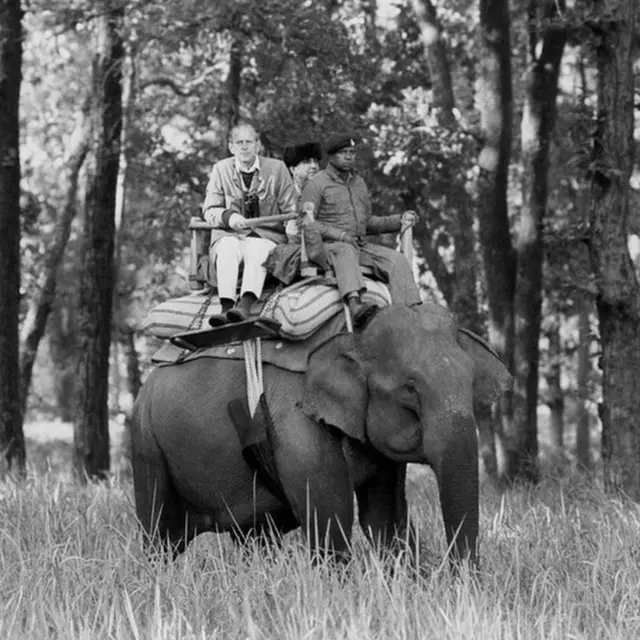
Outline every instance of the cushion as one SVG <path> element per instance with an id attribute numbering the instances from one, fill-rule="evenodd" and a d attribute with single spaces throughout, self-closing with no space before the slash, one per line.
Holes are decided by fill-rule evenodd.
<path id="1" fill-rule="evenodd" d="M 217 296 L 212 290 L 207 293 L 197 292 L 193 294 L 167 300 L 153 307 L 142 323 L 143 329 L 160 338 L 169 338 L 175 334 L 190 330 L 195 330 L 203 328 L 209 328 L 208 320 L 210 316 L 221 312 L 221 307 Z"/>
<path id="2" fill-rule="evenodd" d="M 291 340 L 305 340 L 331 318 L 343 310 L 343 302 L 333 278 L 320 278 L 314 282 L 303 281 L 286 288 L 279 293 L 274 294 L 267 302 L 260 315 L 266 318 L 274 320 L 281 324 L 280 334 L 283 338 Z M 363 301 L 382 307 L 392 303 L 387 286 L 383 283 L 365 278 L 366 290 L 362 297 Z"/>

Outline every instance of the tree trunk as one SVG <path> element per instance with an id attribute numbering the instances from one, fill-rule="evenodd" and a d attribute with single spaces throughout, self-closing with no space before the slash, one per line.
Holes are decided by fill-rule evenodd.
<path id="1" fill-rule="evenodd" d="M 598 75 L 597 116 L 590 173 L 590 236 L 589 249 L 597 287 L 597 307 L 602 348 L 602 401 L 599 411 L 602 422 L 602 450 L 605 486 L 609 490 L 622 493 L 640 501 L 640 430 L 637 423 L 640 412 L 640 395 L 637 390 L 640 377 L 640 289 L 627 246 L 627 232 L 629 213 L 630 180 L 634 155 L 634 83 L 632 47 L 638 0 L 610 0 L 593 4 L 593 26 L 597 39 L 596 54 Z"/>
<path id="2" fill-rule="evenodd" d="M 19 149 L 19 113 L 22 54 L 22 11 L 20 0 L 0 0 L 0 7 L 0 448 L 5 462 L 0 466 L 0 473 L 14 469 L 20 474 L 24 473 L 26 456 L 23 428 L 23 414 L 20 400 L 19 371 L 18 325 L 20 295 L 20 183 L 21 173 Z"/>
<path id="3" fill-rule="evenodd" d="M 509 370 L 513 371 L 514 356 L 513 352 L 514 330 L 513 300 L 515 287 L 515 253 L 511 243 L 507 203 L 508 172 L 511 146 L 512 111 L 510 24 L 507 0 L 480 0 L 480 23 L 481 47 L 479 59 L 476 101 L 480 113 L 484 144 L 479 157 L 478 202 L 479 236 L 482 252 L 489 311 L 489 341 L 504 360 Z M 501 474 L 511 478 L 513 451 L 518 451 L 518 435 L 512 421 L 511 393 L 506 392 L 501 403 L 497 436 Z"/>
<path id="4" fill-rule="evenodd" d="M 449 61 L 445 44 L 441 36 L 441 29 L 434 6 L 431 0 L 411 0 L 411 5 L 418 22 L 422 43 L 426 52 L 429 77 L 433 92 L 433 105 L 438 111 L 439 123 L 443 126 L 452 126 L 455 122 L 453 111 L 455 104 Z"/>
<path id="5" fill-rule="evenodd" d="M 121 337 L 124 348 L 124 354 L 126 363 L 128 388 L 134 402 L 142 385 L 139 356 L 135 344 L 135 332 L 132 327 L 128 326 L 122 329 Z"/>
<path id="6" fill-rule="evenodd" d="M 550 361 L 549 370 L 546 378 L 548 390 L 547 404 L 550 411 L 550 428 L 552 456 L 556 463 L 560 463 L 565 459 L 564 444 L 564 395 L 561 383 L 562 365 L 564 358 L 560 333 L 560 320 L 557 316 L 553 320 L 546 333 L 549 343 L 549 351 L 548 356 Z"/>
<path id="7" fill-rule="evenodd" d="M 228 98 L 227 107 L 228 111 L 227 120 L 229 130 L 240 120 L 240 107 L 241 77 L 243 66 L 244 43 L 241 35 L 232 34 L 232 39 L 230 49 L 230 54 L 229 69 L 226 81 L 227 94 Z"/>
<path id="8" fill-rule="evenodd" d="M 517 257 L 517 280 L 514 303 L 515 319 L 515 359 L 514 410 L 513 423 L 518 432 L 518 447 L 513 451 L 509 466 L 510 479 L 517 477 L 531 481 L 537 480 L 538 433 L 537 418 L 539 372 L 539 345 L 542 311 L 543 256 L 544 252 L 543 227 L 547 210 L 549 157 L 551 138 L 555 126 L 559 70 L 566 39 L 565 29 L 553 26 L 564 9 L 564 3 L 553 0 L 529 0 L 529 40 L 526 91 L 521 127 L 522 157 L 522 186 L 523 202 L 515 227 L 515 246 Z M 536 17 L 540 3 L 542 23 L 552 25 L 544 32 L 539 55 L 537 34 L 540 28 Z"/>
<path id="9" fill-rule="evenodd" d="M 77 211 L 76 207 L 79 174 L 89 148 L 90 136 L 90 110 L 91 98 L 87 97 L 82 107 L 71 140 L 71 145 L 67 155 L 64 181 L 67 185 L 64 207 L 58 217 L 53 237 L 49 245 L 45 262 L 39 278 L 38 294 L 34 297 L 22 326 L 20 372 L 21 400 L 23 413 L 26 413 L 27 404 L 33 369 L 40 342 L 44 334 L 55 299 L 59 268 L 70 236 L 72 223 Z"/>
<path id="10" fill-rule="evenodd" d="M 591 470 L 590 435 L 590 420 L 588 408 L 589 392 L 589 381 L 591 370 L 590 349 L 591 339 L 589 318 L 591 303 L 585 294 L 578 298 L 579 314 L 579 338 L 577 372 L 577 390 L 578 396 L 577 400 L 576 449 L 576 456 L 578 469 L 587 471 Z"/>
<path id="11" fill-rule="evenodd" d="M 365 40 L 369 54 L 375 58 L 378 56 L 380 47 L 377 28 L 377 22 L 378 0 L 362 0 L 362 8 L 364 16 L 365 26 Z"/>
<path id="12" fill-rule="evenodd" d="M 93 63 L 92 88 L 94 97 L 93 124 L 93 151 L 95 155 L 93 171 L 88 172 L 87 196 L 85 219 L 85 240 L 82 280 L 80 290 L 77 380 L 78 384 L 74 424 L 74 467 L 81 478 L 103 476 L 109 469 L 108 388 L 109 354 L 114 283 L 113 277 L 115 209 L 115 199 L 119 160 L 120 137 L 122 121 L 122 64 L 124 53 L 122 39 L 123 9 L 106 4 L 104 13 L 97 18 L 97 48 Z"/>
<path id="13" fill-rule="evenodd" d="M 451 174 L 451 189 L 447 198 L 447 206 L 453 210 L 456 223 L 452 230 L 455 247 L 455 266 L 454 283 L 447 277 L 442 289 L 448 304 L 462 325 L 480 334 L 484 333 L 478 309 L 476 289 L 477 278 L 474 240 L 473 219 L 468 196 L 458 172 L 454 170 Z M 441 36 L 441 30 L 434 7 L 431 0 L 412 0 L 412 6 L 417 19 L 426 56 L 426 60 L 433 93 L 433 103 L 437 110 L 438 123 L 441 127 L 454 129 L 458 126 L 454 115 L 455 101 L 448 56 L 445 44 Z M 431 272 L 438 273 L 437 267 Z"/>
<path id="14" fill-rule="evenodd" d="M 120 373 L 120 329 L 125 323 L 125 311 L 122 306 L 121 278 L 123 232 L 126 215 L 127 190 L 129 173 L 129 139 L 131 111 L 135 101 L 136 66 L 135 55 L 133 51 L 129 50 L 126 55 L 123 74 L 122 101 L 122 121 L 118 175 L 115 200 L 114 281 L 113 314 L 116 339 L 112 340 L 113 367 L 114 405 L 115 412 L 120 414 L 120 396 L 122 383 Z"/>

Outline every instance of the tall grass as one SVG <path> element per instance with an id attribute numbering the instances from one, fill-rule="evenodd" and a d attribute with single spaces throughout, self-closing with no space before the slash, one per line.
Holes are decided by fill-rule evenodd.
<path id="1" fill-rule="evenodd" d="M 429 472 L 413 472 L 409 484 L 410 499 L 421 539 L 422 571 L 418 576 L 402 559 L 384 558 L 371 552 L 360 534 L 355 536 L 353 560 L 344 566 L 311 566 L 301 534 L 290 534 L 281 548 L 234 547 L 226 535 L 202 534 L 177 561 L 150 560 L 144 554 L 132 502 L 130 481 L 126 477 L 84 488 L 52 472 L 32 473 L 27 482 L 0 484 L 0 638 L 129 639 L 154 638 L 287 639 L 486 638 L 640 638 L 640 508 L 605 497 L 599 489 L 578 478 L 547 480 L 534 488 L 519 488 L 501 496 L 487 487 L 482 493 L 481 574 L 452 577 L 443 558 L 445 547 L 435 485 Z"/>

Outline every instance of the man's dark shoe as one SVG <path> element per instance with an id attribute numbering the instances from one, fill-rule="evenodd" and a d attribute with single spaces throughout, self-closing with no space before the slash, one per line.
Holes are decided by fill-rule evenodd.
<path id="1" fill-rule="evenodd" d="M 221 304 L 221 313 L 210 316 L 208 322 L 211 327 L 215 328 L 226 325 L 229 321 L 226 314 L 234 306 L 234 301 L 230 299 L 226 298 L 221 298 L 220 302 Z"/>
<path id="2" fill-rule="evenodd" d="M 216 328 L 228 324 L 229 321 L 227 317 L 226 313 L 222 313 L 218 314 L 211 315 L 208 321 L 211 327 Z"/>
<path id="3" fill-rule="evenodd" d="M 363 302 L 359 295 L 350 295 L 347 301 L 348 306 L 351 316 L 354 328 L 361 329 L 365 327 L 378 311 L 378 307 L 372 304 Z"/>
<path id="4" fill-rule="evenodd" d="M 226 312 L 226 318 L 228 323 L 237 323 L 245 321 L 249 318 L 240 307 L 236 307 Z"/>
<path id="5" fill-rule="evenodd" d="M 236 306 L 229 310 L 226 314 L 227 321 L 234 323 L 246 321 L 251 315 L 251 309 L 256 298 L 255 294 L 248 293 L 244 294 Z"/>

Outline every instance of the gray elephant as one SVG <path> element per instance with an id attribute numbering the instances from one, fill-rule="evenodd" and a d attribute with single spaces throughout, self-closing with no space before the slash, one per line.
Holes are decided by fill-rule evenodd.
<path id="1" fill-rule="evenodd" d="M 340 333 L 311 354 L 306 373 L 296 373 L 264 365 L 265 394 L 275 424 L 270 435 L 278 477 L 286 497 L 286 503 L 262 486 L 242 455 L 240 443 L 227 411 L 227 403 L 245 390 L 244 362 L 203 358 L 175 366 L 158 368 L 151 373 L 136 400 L 132 430 L 132 453 L 136 509 L 151 542 L 170 545 L 178 554 L 195 535 L 204 531 L 257 532 L 270 525 L 283 532 L 302 525 L 306 530 L 312 550 L 346 552 L 354 520 L 354 491 L 357 499 L 360 525 L 371 539 L 388 546 L 407 534 L 408 512 L 404 486 L 407 462 L 430 464 L 437 478 L 446 537 L 455 559 L 468 556 L 475 562 L 478 531 L 478 450 L 473 402 L 492 402 L 511 378 L 501 361 L 480 338 L 458 327 L 449 313 L 436 305 L 394 305 L 380 310 L 361 334 Z"/>

